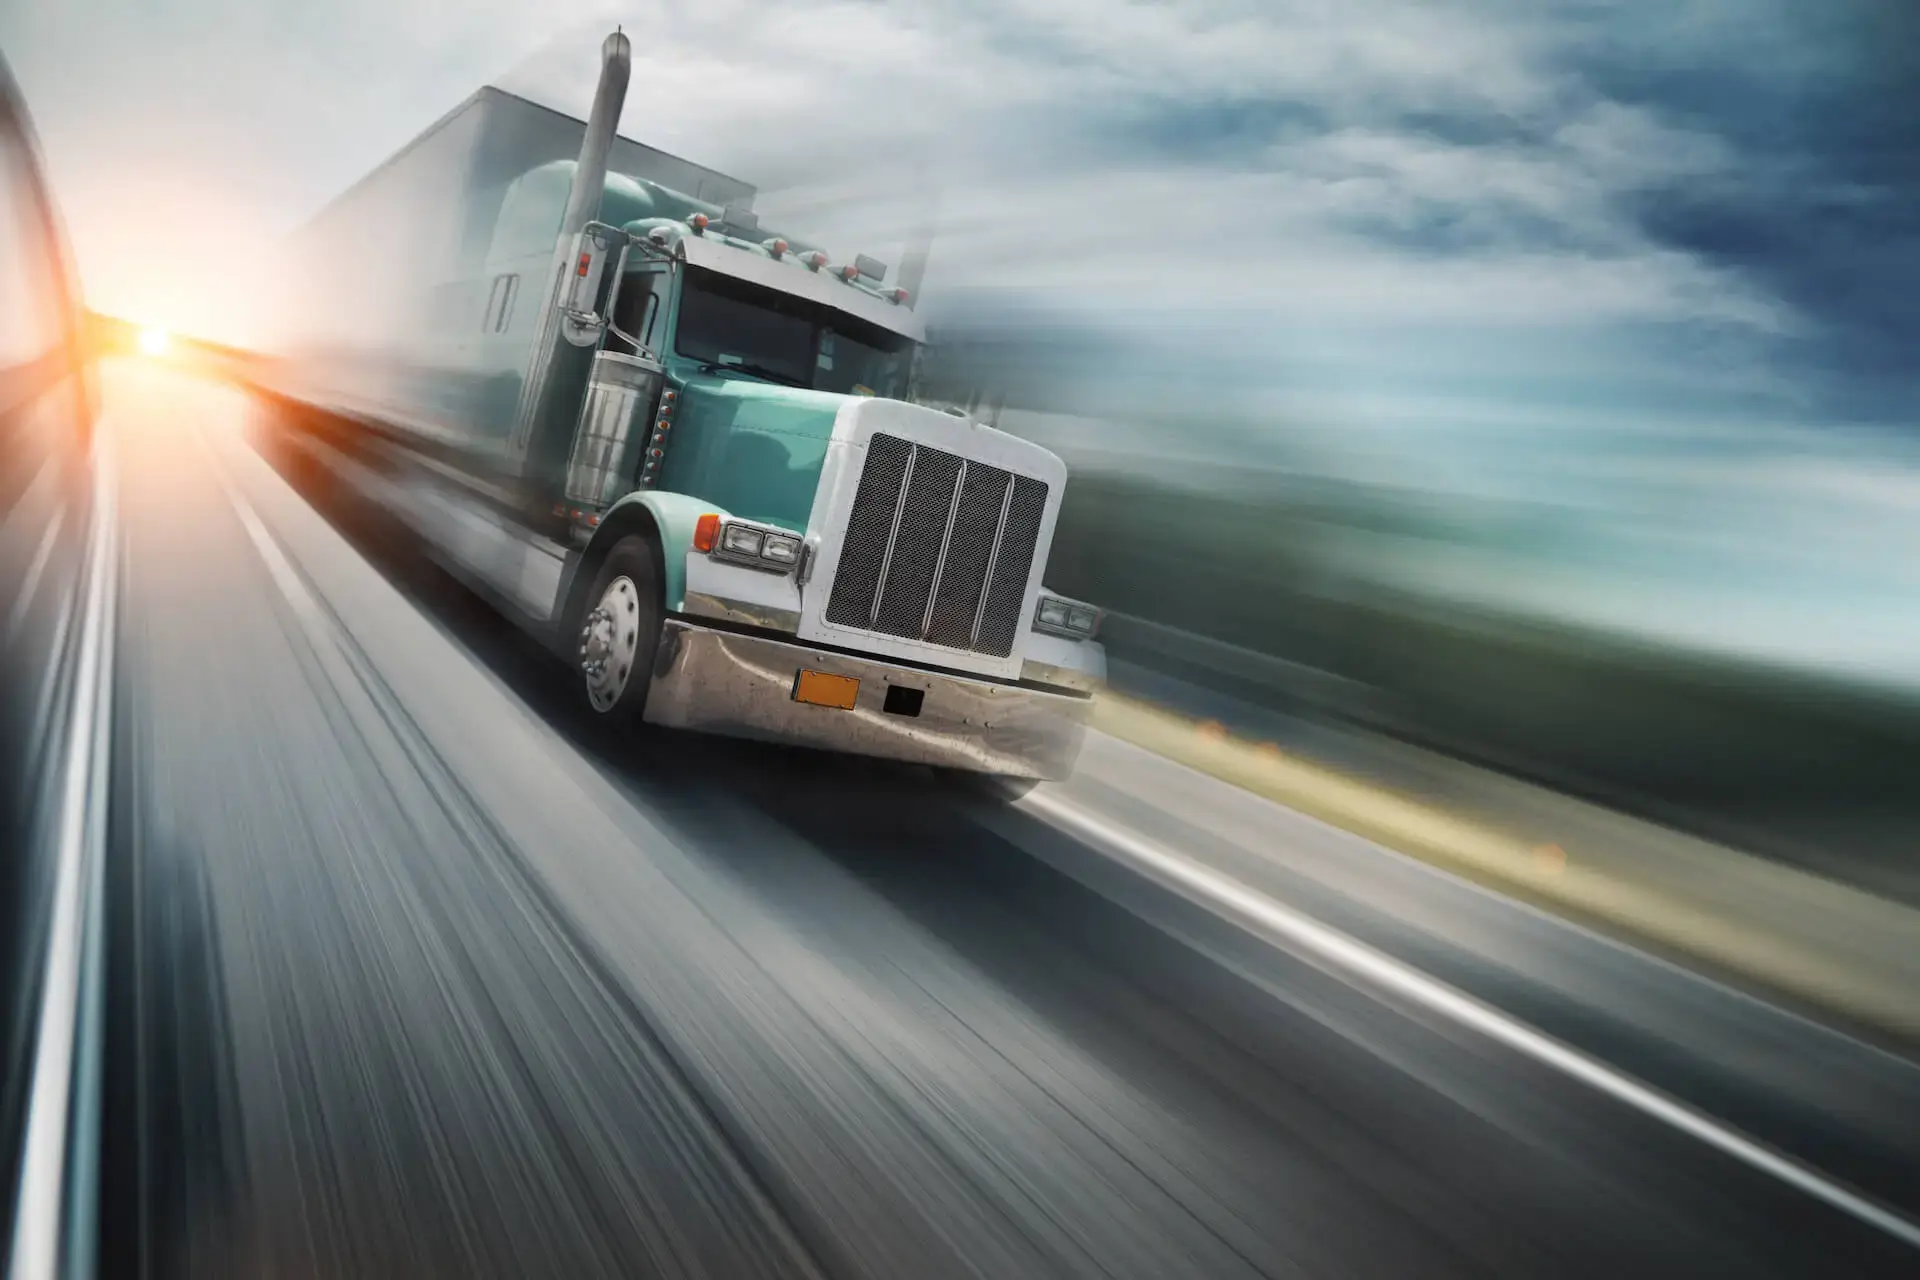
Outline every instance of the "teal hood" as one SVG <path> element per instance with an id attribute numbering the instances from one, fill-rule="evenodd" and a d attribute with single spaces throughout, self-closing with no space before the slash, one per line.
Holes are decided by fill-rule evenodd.
<path id="1" fill-rule="evenodd" d="M 803 532 L 810 514 L 836 415 L 848 396 L 721 376 L 697 375 L 688 379 L 680 390 L 663 487 L 700 496 L 733 515 Z"/>

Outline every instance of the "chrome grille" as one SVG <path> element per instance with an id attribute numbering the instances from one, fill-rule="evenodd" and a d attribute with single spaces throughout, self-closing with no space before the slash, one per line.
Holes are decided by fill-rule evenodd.
<path id="1" fill-rule="evenodd" d="M 1012 653 L 1048 493 L 1045 482 L 878 432 L 871 438 L 825 613 L 828 623 L 1000 657 Z"/>
<path id="2" fill-rule="evenodd" d="M 999 553 L 992 566 L 974 648 L 1004 656 L 1010 654 L 1022 618 L 1025 589 L 1035 553 L 1048 491 L 1046 483 L 1029 477 L 1015 475 L 999 544 Z"/>
<path id="3" fill-rule="evenodd" d="M 881 584 L 872 629 L 894 636 L 919 638 L 923 635 L 924 615 L 938 564 L 962 463 L 958 457 L 937 450 L 917 448 L 894 529 L 891 552 Z"/>

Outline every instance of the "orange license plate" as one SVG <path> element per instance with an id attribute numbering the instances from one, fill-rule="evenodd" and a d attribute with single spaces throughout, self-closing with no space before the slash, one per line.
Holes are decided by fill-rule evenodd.
<path id="1" fill-rule="evenodd" d="M 854 707 L 859 684 L 859 679 L 803 669 L 797 673 L 792 695 L 794 701 L 841 709 L 850 709 Z"/>

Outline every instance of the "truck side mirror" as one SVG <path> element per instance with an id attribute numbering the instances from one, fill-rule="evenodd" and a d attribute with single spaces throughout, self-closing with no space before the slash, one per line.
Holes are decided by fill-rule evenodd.
<path id="1" fill-rule="evenodd" d="M 609 317 L 599 313 L 596 308 L 601 292 L 601 285 L 612 249 L 604 243 L 589 228 L 574 237 L 569 255 L 566 259 L 556 305 L 561 315 L 561 332 L 566 341 L 577 347 L 594 347 L 607 326 Z"/>
<path id="2" fill-rule="evenodd" d="M 559 308 L 567 317 L 583 324 L 596 325 L 600 318 L 595 311 L 608 250 L 591 234 L 583 232 L 575 236 L 559 301 Z"/>

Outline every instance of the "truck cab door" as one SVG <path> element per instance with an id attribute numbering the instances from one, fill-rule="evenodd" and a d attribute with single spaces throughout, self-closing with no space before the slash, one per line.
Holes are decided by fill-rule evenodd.
<path id="1" fill-rule="evenodd" d="M 646 263 L 630 267 L 621 280 L 613 306 L 612 326 L 603 339 L 603 348 L 631 355 L 648 353 L 659 359 L 665 355 L 666 331 L 665 305 L 671 281 L 670 267 L 664 263 Z"/>

